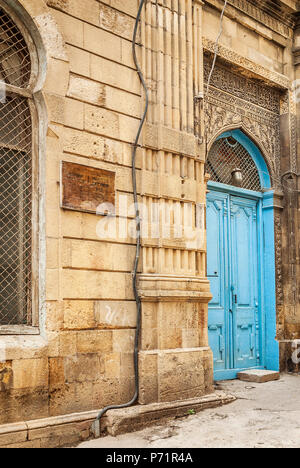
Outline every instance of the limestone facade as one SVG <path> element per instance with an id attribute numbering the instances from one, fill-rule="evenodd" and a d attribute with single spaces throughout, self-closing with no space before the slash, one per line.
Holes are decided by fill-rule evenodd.
<path id="1" fill-rule="evenodd" d="M 24 26 L 35 42 L 38 53 L 38 76 L 33 94 L 38 116 L 35 130 L 39 135 L 39 238 L 38 295 L 35 326 L 4 329 L 0 339 L 0 425 L 88 411 L 129 401 L 134 393 L 133 347 L 136 322 L 136 309 L 132 288 L 132 271 L 135 254 L 133 192 L 131 180 L 131 152 L 144 106 L 144 95 L 132 58 L 132 35 L 139 2 L 134 0 L 0 0 L 0 6 Z M 223 0 L 147 0 L 139 33 L 138 54 L 149 91 L 150 104 L 137 161 L 138 192 L 140 202 L 145 210 L 143 221 L 142 257 L 139 267 L 139 290 L 142 301 L 142 327 L 139 358 L 140 366 L 139 404 L 184 400 L 213 392 L 213 364 L 207 330 L 207 309 L 211 296 L 206 270 L 205 210 L 207 183 L 205 168 L 206 151 L 218 135 L 228 129 L 241 128 L 259 145 L 270 170 L 277 201 L 275 217 L 277 314 L 277 338 L 281 344 L 281 369 L 291 366 L 291 341 L 300 338 L 299 192 L 300 116 L 300 99 L 295 99 L 300 81 L 300 38 L 299 3 L 295 0 L 282 0 L 272 8 L 267 1 L 229 0 L 225 15 L 217 63 L 208 100 L 203 101 L 223 4 Z M 112 171 L 115 175 L 116 218 L 61 207 L 61 161 Z M 181 225 L 185 212 L 190 213 L 191 225 Z M 189 227 L 196 233 L 196 239 L 189 236 Z M 36 444 L 48 439 L 44 432 Z"/>

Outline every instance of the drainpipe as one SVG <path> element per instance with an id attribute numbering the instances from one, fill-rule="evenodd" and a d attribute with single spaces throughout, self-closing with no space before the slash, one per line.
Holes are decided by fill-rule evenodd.
<path id="1" fill-rule="evenodd" d="M 140 257 L 141 247 L 141 223 L 140 212 L 138 202 L 137 185 L 136 162 L 137 149 L 140 145 L 139 142 L 142 130 L 146 119 L 149 103 L 148 89 L 141 69 L 137 59 L 136 44 L 138 28 L 145 0 L 141 0 L 140 3 L 134 29 L 132 44 L 132 51 L 134 63 L 136 67 L 139 78 L 145 92 L 145 106 L 134 144 L 132 150 L 132 180 L 135 210 L 136 232 L 137 237 L 136 252 L 132 277 L 132 283 L 134 295 L 136 303 L 137 313 L 137 321 L 135 337 L 134 358 L 135 382 L 135 393 L 132 399 L 126 404 L 108 406 L 101 410 L 92 426 L 92 430 L 95 437 L 98 438 L 101 436 L 101 418 L 105 415 L 107 411 L 114 409 L 121 409 L 129 407 L 137 402 L 139 394 L 139 370 L 138 361 L 139 343 L 141 327 L 141 300 L 138 291 L 137 278 L 137 274 Z"/>

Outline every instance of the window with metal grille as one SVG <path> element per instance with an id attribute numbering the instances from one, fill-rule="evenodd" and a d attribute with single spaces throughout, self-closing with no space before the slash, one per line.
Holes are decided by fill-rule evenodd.
<path id="1" fill-rule="evenodd" d="M 13 325 L 32 325 L 32 239 L 33 205 L 32 201 L 33 185 L 33 175 L 32 103 L 32 94 L 30 90 L 31 72 L 31 55 L 25 39 L 18 26 L 4 10 L 0 7 L 0 82 L 4 91 L 0 101 L 0 326 Z"/>
<path id="2" fill-rule="evenodd" d="M 211 181 L 217 182 L 229 185 L 238 185 L 239 187 L 255 191 L 261 191 L 261 184 L 258 170 L 253 159 L 246 149 L 237 141 L 232 137 L 226 137 L 218 140 L 214 143 L 209 153 L 206 165 L 206 171 L 211 175 Z"/>

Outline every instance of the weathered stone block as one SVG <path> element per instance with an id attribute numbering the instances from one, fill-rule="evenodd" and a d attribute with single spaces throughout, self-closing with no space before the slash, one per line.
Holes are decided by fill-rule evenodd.
<path id="1" fill-rule="evenodd" d="M 276 371 L 260 370 L 248 370 L 250 371 L 245 371 L 238 373 L 237 378 L 243 381 L 259 383 L 264 383 L 280 379 L 280 373 Z"/>
<path id="2" fill-rule="evenodd" d="M 109 353 L 105 355 L 105 376 L 108 378 L 120 378 L 121 374 L 121 357 L 120 353 Z"/>
<path id="3" fill-rule="evenodd" d="M 127 39 L 132 39 L 132 33 L 134 26 L 134 18 L 124 14 L 120 13 L 120 11 L 115 10 L 105 5 L 100 5 L 100 24 L 101 28 L 105 29 Z"/>
<path id="4" fill-rule="evenodd" d="M 113 112 L 106 109 L 93 107 L 89 105 L 85 105 L 85 118 L 84 129 L 97 134 L 118 139 L 120 139 L 120 128 L 119 115 Z"/>
<path id="5" fill-rule="evenodd" d="M 57 388 L 61 388 L 65 383 L 64 359 L 63 357 L 60 357 L 56 358 L 50 358 L 49 361 L 49 388 L 50 392 Z"/>
<path id="6" fill-rule="evenodd" d="M 98 83 L 94 81 L 84 78 L 72 75 L 71 74 L 70 78 L 68 91 L 66 96 L 82 101 L 100 106 L 104 106 L 106 102 L 106 93 L 104 85 Z"/>
<path id="7" fill-rule="evenodd" d="M 49 397 L 49 416 L 56 416 L 60 415 L 74 412 L 79 411 L 80 413 L 80 407 L 76 401 L 76 383 L 67 383 L 66 381 L 65 385 L 58 386 L 50 390 Z"/>
<path id="8" fill-rule="evenodd" d="M 65 125 L 81 130 L 83 130 L 84 126 L 84 103 L 74 99 L 68 98 L 66 98 L 64 102 L 65 104 L 65 108 L 64 112 L 65 116 Z"/>
<path id="9" fill-rule="evenodd" d="M 201 350 L 186 350 L 182 352 L 163 352 L 158 355 L 159 383 L 159 401 L 165 401 L 183 400 L 189 398 L 194 398 L 199 397 L 205 394 L 204 372 L 202 360 L 203 358 L 203 354 Z"/>
<path id="10" fill-rule="evenodd" d="M 6 391 L 12 388 L 13 382 L 12 362 L 6 362 L 4 363 L 0 362 L 0 392 Z"/>
<path id="11" fill-rule="evenodd" d="M 39 14 L 36 18 L 36 20 L 49 56 L 60 60 L 67 61 L 67 56 L 65 44 L 61 34 L 55 21 L 52 15 L 48 11 L 43 14 Z"/>
<path id="12" fill-rule="evenodd" d="M 117 63 L 95 55 L 91 55 L 90 59 L 91 63 L 90 69 L 91 71 L 91 78 L 100 82 L 108 84 L 117 88 L 125 90 L 135 94 L 140 94 L 140 83 L 137 75 L 135 71 L 130 69 L 126 67 L 121 63 Z"/>
<path id="13" fill-rule="evenodd" d="M 129 329 L 126 329 L 122 330 L 114 330 L 113 333 L 113 348 L 114 352 L 123 353 L 128 353 L 132 352 L 134 348 L 135 334 L 135 330 Z"/>
<path id="14" fill-rule="evenodd" d="M 65 96 L 67 91 L 68 84 L 69 78 L 69 64 L 68 62 L 51 58 L 48 62 L 47 66 L 48 68 L 46 81 L 44 87 L 44 91 L 56 94 L 61 96 Z M 57 76 L 60 76 L 58 81 Z"/>
<path id="15" fill-rule="evenodd" d="M 71 356 L 76 354 L 77 350 L 77 333 L 74 331 L 71 332 L 67 331 L 63 331 L 63 332 L 59 334 L 59 356 Z"/>
<path id="16" fill-rule="evenodd" d="M 41 359 L 26 359 L 13 361 L 12 365 L 13 379 L 13 389 L 22 389 L 40 387 L 48 387 L 48 359 L 43 358 Z"/>
<path id="17" fill-rule="evenodd" d="M 62 329 L 63 329 L 63 304 L 57 301 L 55 302 L 48 302 L 46 305 L 46 326 L 48 331 L 58 331 Z"/>
<path id="18" fill-rule="evenodd" d="M 112 110 L 123 113 L 129 116 L 135 117 L 136 118 L 140 118 L 141 114 L 141 97 L 132 94 L 112 87 L 106 86 L 105 89 L 105 107 Z"/>
<path id="19" fill-rule="evenodd" d="M 48 416 L 49 391 L 47 387 L 32 387 L 24 389 L 11 389 L 10 391 L 0 392 L 0 424 L 6 424 L 21 421 L 26 421 L 34 419 L 43 418 Z"/>
<path id="20" fill-rule="evenodd" d="M 101 242 L 102 243 L 89 241 L 65 239 L 63 243 L 63 267 L 77 268 L 93 270 L 120 271 L 125 271 L 130 272 L 134 263 L 135 253 L 135 246 L 130 246 Z"/>
<path id="21" fill-rule="evenodd" d="M 136 326 L 137 311 L 135 302 L 125 301 L 127 302 L 115 301 L 96 301 L 94 304 L 94 310 L 96 326 L 100 328 L 107 329 L 130 328 L 135 328 Z"/>
<path id="22" fill-rule="evenodd" d="M 67 357 L 65 358 L 64 363 L 65 377 L 67 383 L 82 382 L 93 382 L 97 380 L 100 375 L 104 373 L 103 361 L 102 357 L 97 354 L 76 354 L 78 355 Z"/>
<path id="23" fill-rule="evenodd" d="M 19 425 L 16 424 L 16 432 L 0 434 L 0 447 L 7 445 L 16 445 L 26 441 L 27 439 L 27 432 L 25 424 L 24 423 L 23 430 L 21 430 L 22 428 L 21 424 Z"/>
<path id="24" fill-rule="evenodd" d="M 71 330 L 77 330 L 90 329 L 95 328 L 96 325 L 94 309 L 94 305 L 93 301 L 64 301 L 64 328 Z"/>
<path id="25" fill-rule="evenodd" d="M 84 4 L 80 3 L 76 0 L 67 0 L 69 1 L 61 0 L 48 0 L 48 5 L 55 8 L 58 8 L 67 13 L 71 16 L 76 17 L 83 21 L 94 24 L 99 25 L 99 3 L 95 0 L 85 0 Z"/>
<path id="26" fill-rule="evenodd" d="M 59 296 L 59 270 L 57 269 L 47 269 L 46 272 L 46 300 L 49 301 L 54 301 L 58 300 Z"/>
<path id="27" fill-rule="evenodd" d="M 93 397 L 93 404 L 94 408 L 102 408 L 108 405 L 119 404 L 120 400 L 120 378 L 111 378 L 100 376 L 99 380 L 94 384 Z"/>
<path id="28" fill-rule="evenodd" d="M 121 56 L 121 39 L 111 33 L 95 27 L 89 24 L 84 23 L 84 48 L 89 51 L 101 56 L 107 58 L 116 62 L 120 62 Z"/>
<path id="29" fill-rule="evenodd" d="M 70 67 L 70 71 L 79 75 L 89 77 L 90 75 L 90 54 L 87 52 L 70 45 L 67 45 L 67 54 L 69 59 Z"/>
<path id="30" fill-rule="evenodd" d="M 84 331 L 78 332 L 77 337 L 77 351 L 84 354 L 89 353 L 110 353 L 113 348 L 113 342 L 112 331 L 100 330 L 93 330 L 89 331 Z"/>
<path id="31" fill-rule="evenodd" d="M 73 270 L 64 270 L 62 275 L 63 277 L 63 296 L 69 299 L 105 299 L 107 298 L 119 300 L 133 300 L 132 283 L 132 279 L 131 274 L 112 272 L 85 271 Z M 78 285 L 74 290 L 74 284 Z"/>
<path id="32" fill-rule="evenodd" d="M 139 404 L 144 405 L 159 401 L 159 394 L 158 371 L 158 357 L 157 353 L 147 353 L 139 352 L 139 368 L 140 376 L 139 399 Z"/>
<path id="33" fill-rule="evenodd" d="M 51 13 L 54 17 L 59 26 L 59 30 L 61 31 L 66 42 L 73 45 L 77 47 L 83 48 L 84 38 L 84 23 L 80 20 L 56 10 L 51 10 Z M 57 4 L 60 0 L 53 0 L 53 2 L 56 1 Z M 61 4 L 64 0 L 61 0 Z"/>

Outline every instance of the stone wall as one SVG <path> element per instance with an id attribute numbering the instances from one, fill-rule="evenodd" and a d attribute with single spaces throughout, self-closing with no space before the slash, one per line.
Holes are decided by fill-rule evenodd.
<path id="1" fill-rule="evenodd" d="M 32 28 L 41 34 L 48 62 L 40 64 L 42 71 L 37 94 L 45 103 L 48 124 L 45 137 L 39 142 L 46 156 L 41 160 L 41 204 L 45 221 L 45 236 L 41 238 L 40 261 L 41 276 L 40 328 L 30 335 L 1 336 L 1 347 L 6 353 L 0 365 L 0 424 L 93 410 L 130 401 L 134 392 L 133 347 L 136 322 L 136 309 L 132 289 L 132 271 L 135 252 L 133 199 L 131 177 L 131 152 L 145 101 L 131 55 L 131 39 L 139 2 L 135 0 L 4 0 L 19 13 L 26 11 L 32 20 Z M 287 300 L 287 291 L 295 286 L 299 272 L 289 252 L 300 252 L 291 233 L 291 221 L 296 219 L 294 198 L 292 212 L 285 208 L 289 202 L 280 177 L 286 172 L 297 173 L 296 130 L 299 126 L 299 109 L 292 102 L 291 82 L 300 74 L 293 64 L 293 6 L 286 7 L 286 16 L 280 20 L 249 2 L 230 0 L 224 21 L 224 33 L 220 42 L 218 66 L 243 77 L 231 91 L 235 112 L 210 101 L 212 117 L 218 115 L 217 123 L 210 120 L 205 123 L 202 97 L 205 90 L 203 55 L 210 61 L 219 28 L 219 17 L 223 2 L 219 0 L 158 0 L 147 2 L 141 23 L 138 54 L 149 89 L 150 106 L 137 160 L 137 172 L 139 199 L 148 217 L 148 235 L 143 236 L 139 283 L 142 300 L 142 329 L 140 359 L 140 404 L 187 399 L 212 392 L 213 386 L 212 354 L 208 346 L 207 325 L 207 305 L 211 297 L 206 271 L 205 207 L 206 197 L 205 157 L 208 129 L 211 141 L 226 128 L 244 128 L 257 141 L 262 139 L 278 196 L 276 229 L 278 337 L 282 342 L 299 336 L 299 295 L 292 295 L 292 305 Z M 62 160 L 114 172 L 116 187 L 116 219 L 63 209 L 60 205 L 61 178 L 60 169 Z M 113 236 L 99 237 L 99 230 L 104 222 L 119 227 Z M 264 107 L 253 113 L 262 88 L 267 96 Z M 266 114 L 272 127 L 272 136 L 267 140 L 265 129 Z M 182 224 L 183 215 L 191 210 L 191 225 Z M 255 84 L 243 95 L 242 81 Z M 295 250 L 290 250 L 288 240 L 295 243 Z M 191 227 L 197 238 L 189 237 Z M 162 210 L 157 217 L 156 205 Z M 228 93 L 224 81 L 222 91 Z M 119 228 L 126 225 L 125 234 Z"/>
<path id="2" fill-rule="evenodd" d="M 137 8 L 136 0 L 99 2 L 95 0 L 77 1 L 25 1 L 21 3 L 34 20 L 42 36 L 47 53 L 47 75 L 42 91 L 46 105 L 49 123 L 45 142 L 46 158 L 44 162 L 46 174 L 45 201 L 46 257 L 45 308 L 41 315 L 40 336 L 1 336 L 1 343 L 6 352 L 7 362 L 0 364 L 0 423 L 6 423 L 101 408 L 107 404 L 128 402 L 134 393 L 133 346 L 136 322 L 136 312 L 131 283 L 131 274 L 135 252 L 134 240 L 128 237 L 103 240 L 97 236 L 97 225 L 102 218 L 92 214 L 69 211 L 60 209 L 60 162 L 68 161 L 113 171 L 116 178 L 116 198 L 127 197 L 128 205 L 132 205 L 131 164 L 131 146 L 137 131 L 142 104 L 139 80 L 134 68 L 131 53 L 131 39 Z M 117 217 L 131 220 L 134 213 L 121 204 L 117 209 Z M 139 151 L 138 168 L 142 165 Z M 41 264 L 45 260 L 41 251 Z"/>

